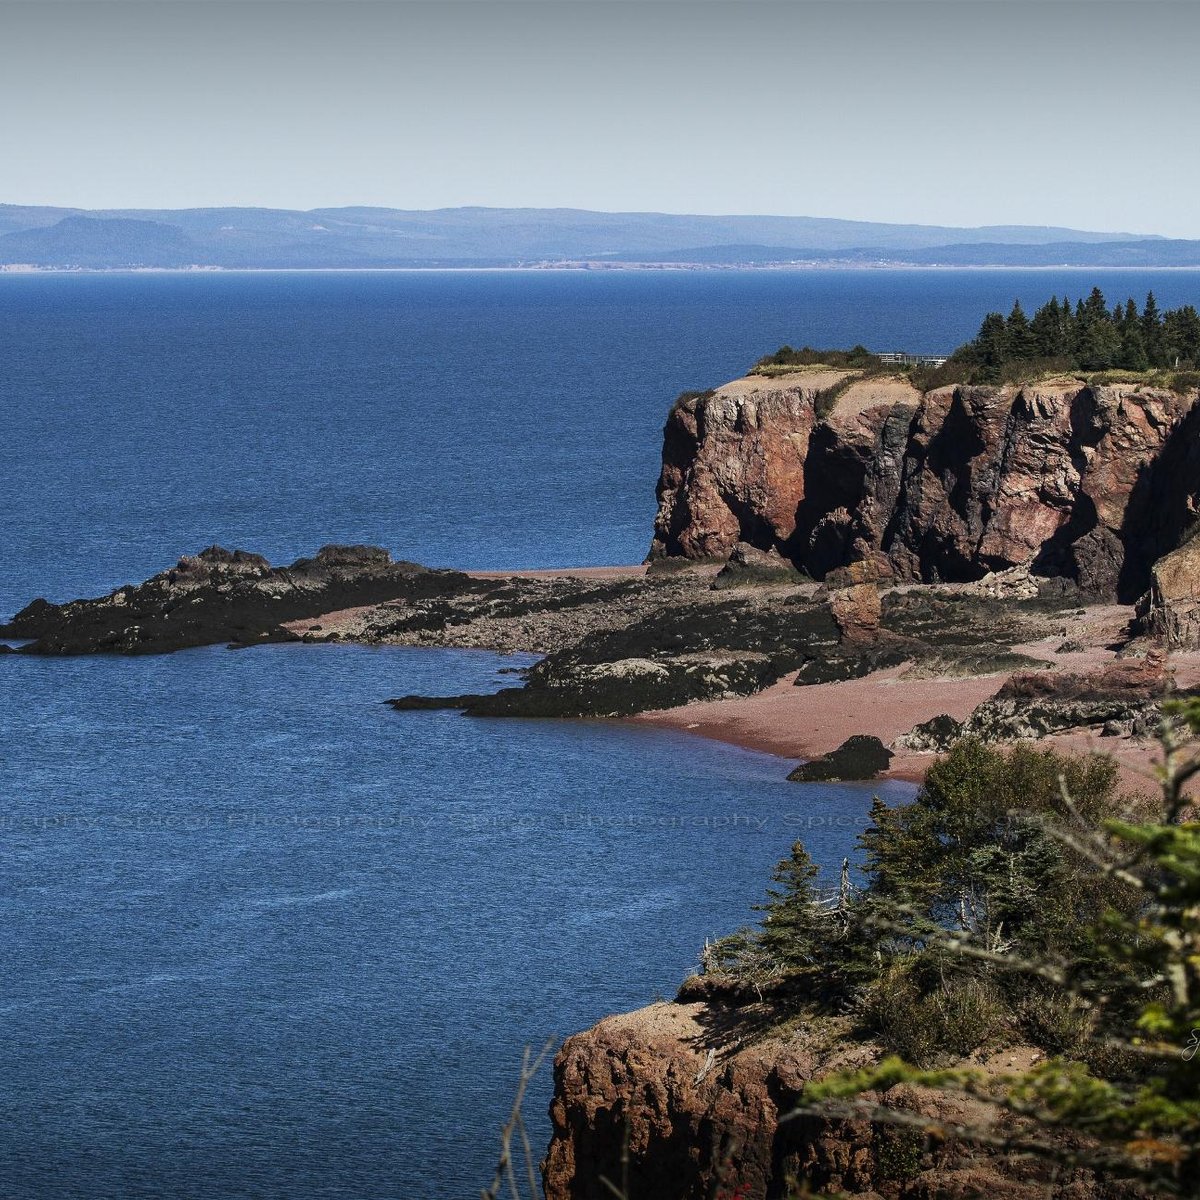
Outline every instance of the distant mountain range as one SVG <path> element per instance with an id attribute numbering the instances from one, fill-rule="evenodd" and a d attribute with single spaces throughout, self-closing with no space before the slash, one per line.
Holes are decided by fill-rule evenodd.
<path id="1" fill-rule="evenodd" d="M 1152 267 L 1200 266 L 1200 242 L 1125 233 L 1099 233 L 1052 227 L 996 226 L 973 228 L 888 224 L 805 217 L 676 215 L 651 213 L 607 213 L 582 210 L 465 208 L 419 211 L 378 208 L 335 208 L 304 211 L 250 208 L 159 210 L 98 210 L 0 205 L 0 265 L 64 269 L 179 268 L 338 268 L 540 266 L 565 263 L 730 266 L 767 266 L 787 264 L 868 265 Z"/>

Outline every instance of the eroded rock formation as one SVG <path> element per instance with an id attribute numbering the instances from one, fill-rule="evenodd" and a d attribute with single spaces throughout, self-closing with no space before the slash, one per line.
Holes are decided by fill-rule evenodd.
<path id="1" fill-rule="evenodd" d="M 780 553 L 816 578 L 858 562 L 873 564 L 870 571 L 909 580 L 966 582 L 1016 567 L 1073 580 L 1089 592 L 1133 601 L 1147 589 L 1154 561 L 1175 548 L 1192 519 L 1200 489 L 1200 424 L 1194 397 L 1135 383 L 1093 386 L 1068 377 L 1023 386 L 948 386 L 923 395 L 844 383 L 844 374 L 809 371 L 774 379 L 750 377 L 677 403 L 667 422 L 652 556 L 720 557 L 741 541 Z"/>
<path id="2" fill-rule="evenodd" d="M 1193 537 L 1155 563 L 1151 573 L 1151 585 L 1139 608 L 1140 626 L 1143 631 L 1160 638 L 1169 649 L 1200 647 L 1200 538 Z"/>
<path id="3" fill-rule="evenodd" d="M 802 1099 L 806 1082 L 827 1073 L 866 1065 L 877 1057 L 876 1048 L 815 1027 L 800 1027 L 754 1036 L 754 1016 L 723 1008 L 720 1002 L 655 1004 L 637 1012 L 609 1018 L 566 1041 L 556 1060 L 551 1143 L 542 1169 L 547 1200 L 611 1200 L 613 1187 L 656 1200 L 707 1200 L 714 1196 L 761 1200 L 789 1195 L 790 1180 L 803 1180 L 815 1194 L 838 1194 L 918 1200 L 989 1195 L 1014 1200 L 1087 1199 L 1103 1192 L 1090 1170 L 1052 1168 L 1027 1158 L 965 1147 L 951 1136 L 931 1140 L 910 1129 L 859 1120 L 824 1119 L 808 1116 L 782 1120 Z M 864 1098 L 935 1120 L 945 1130 L 964 1125 L 1000 1135 L 1013 1128 L 1012 1120 L 976 1100 L 902 1085 Z M 1000 1071 L 1023 1068 L 1035 1052 L 1019 1047 L 982 1066 Z M 1113 1196 L 1128 1194 L 1113 1186 Z"/>

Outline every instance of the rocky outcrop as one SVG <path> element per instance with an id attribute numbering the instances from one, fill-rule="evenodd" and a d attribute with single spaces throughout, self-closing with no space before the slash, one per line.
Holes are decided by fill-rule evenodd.
<path id="1" fill-rule="evenodd" d="M 57 604 L 41 599 L 33 601 L 0 630 L 0 637 L 31 640 L 19 650 L 31 654 L 158 653 L 223 642 L 241 646 L 299 639 L 299 634 L 284 627 L 285 623 L 337 610 L 399 598 L 431 597 L 484 585 L 456 572 L 431 571 L 414 563 L 393 562 L 387 551 L 374 546 L 324 546 L 315 557 L 299 559 L 289 566 L 273 567 L 260 555 L 213 546 L 194 556 L 183 556 L 175 566 L 138 585 L 126 585 L 103 597 Z"/>
<path id="2" fill-rule="evenodd" d="M 806 1082 L 830 1072 L 867 1065 L 878 1057 L 875 1048 L 818 1027 L 794 1023 L 784 1031 L 756 1034 L 754 1017 L 713 1003 L 663 1003 L 611 1018 L 567 1040 L 556 1059 L 551 1142 L 543 1167 L 546 1200 L 611 1200 L 614 1186 L 629 1196 L 669 1200 L 707 1200 L 714 1196 L 758 1200 L 795 1194 L 793 1180 L 813 1193 L 910 1200 L 989 1195 L 1008 1200 L 1087 1200 L 1096 1195 L 1127 1195 L 1116 1184 L 1103 1194 L 1090 1171 L 1053 1168 L 1026 1158 L 963 1145 L 950 1131 L 957 1127 L 979 1128 L 999 1138 L 1013 1129 L 1012 1121 L 978 1100 L 901 1085 L 864 1098 L 936 1122 L 941 1136 L 927 1137 L 915 1129 L 865 1121 L 789 1115 L 803 1098 Z M 1000 1071 L 1028 1064 L 1027 1051 L 1018 1048 L 983 1066 Z"/>
<path id="3" fill-rule="evenodd" d="M 878 406 L 847 401 L 843 374 L 803 372 L 774 379 L 752 377 L 677 403 L 667 420 L 652 556 L 724 557 L 739 540 L 780 553 L 817 579 L 857 561 L 881 562 L 901 580 L 967 582 L 1017 567 L 1074 580 L 1088 592 L 1133 600 L 1147 588 L 1152 563 L 1177 545 L 1200 496 L 1200 453 L 1195 398 L 1135 383 L 1092 386 L 1070 377 L 1020 386 L 960 386 L 884 399 Z"/>
<path id="4" fill-rule="evenodd" d="M 979 705 L 962 723 L 944 714 L 919 725 L 896 741 L 897 748 L 925 752 L 942 752 L 964 735 L 990 742 L 1032 740 L 1072 730 L 1093 729 L 1105 736 L 1152 737 L 1158 734 L 1162 719 L 1160 705 L 1172 685 L 1162 654 L 1152 653 L 1140 658 L 1119 659 L 1087 673 L 1043 672 L 1019 672 L 1011 675 L 992 698 Z"/>
<path id="5" fill-rule="evenodd" d="M 1169 649 L 1193 649 L 1200 646 L 1200 537 L 1192 537 L 1157 562 L 1151 571 L 1151 587 L 1139 606 L 1139 629 L 1161 639 Z"/>
<path id="6" fill-rule="evenodd" d="M 836 651 L 841 637 L 827 605 L 814 604 L 795 588 L 762 588 L 716 591 L 709 588 L 639 616 L 620 628 L 593 633 L 546 656 L 526 672 L 524 685 L 489 694 L 439 698 L 399 697 L 390 702 L 398 709 L 441 707 L 460 708 L 473 715 L 540 717 L 625 716 L 648 710 L 673 707 L 689 701 L 755 693 L 809 660 Z"/>
<path id="7" fill-rule="evenodd" d="M 704 700 L 753 694 L 791 673 L 797 687 L 850 679 L 906 662 L 924 664 L 937 673 L 990 673 L 1038 663 L 1011 650 L 1012 645 L 1061 628 L 1064 608 L 1074 609 L 1074 597 L 1053 596 L 1007 601 L 924 588 L 878 593 L 872 584 L 861 584 L 818 599 L 810 585 L 780 584 L 717 590 L 697 579 L 691 591 L 677 591 L 620 626 L 593 631 L 552 652 L 524 672 L 524 684 L 486 695 L 402 696 L 389 701 L 398 709 L 456 708 L 477 716 L 555 717 L 622 716 Z M 461 613 L 462 604 L 441 606 Z"/>
<path id="8" fill-rule="evenodd" d="M 876 736 L 868 735 L 853 735 L 835 749 L 794 769 L 787 777 L 791 782 L 846 781 L 859 781 L 872 779 L 888 769 L 893 755 Z"/>

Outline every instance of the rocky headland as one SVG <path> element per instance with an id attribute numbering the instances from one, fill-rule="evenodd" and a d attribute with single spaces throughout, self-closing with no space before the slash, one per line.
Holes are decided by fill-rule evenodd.
<path id="1" fill-rule="evenodd" d="M 894 1116 L 894 1122 L 857 1116 L 823 1117 L 802 1111 L 806 1084 L 834 1072 L 852 1071 L 879 1061 L 880 1048 L 856 1035 L 851 1021 L 834 1016 L 798 1020 L 759 1001 L 740 1006 L 695 996 L 686 988 L 678 1000 L 607 1018 L 567 1040 L 556 1059 L 551 1143 L 542 1167 L 546 1200 L 612 1200 L 614 1186 L 630 1198 L 689 1200 L 735 1197 L 757 1200 L 798 1196 L 858 1196 L 873 1200 L 972 1200 L 985 1196 L 1006 1200 L 1116 1200 L 1137 1195 L 1087 1168 L 1066 1169 L 1004 1152 L 1003 1142 L 1020 1140 L 1023 1123 L 983 1101 L 904 1083 L 862 1098 Z M 1019 1045 L 972 1057 L 970 1065 L 992 1075 L 1017 1072 L 1045 1058 L 1034 1046 Z M 984 1130 L 998 1145 L 982 1150 L 959 1135 Z"/>
<path id="2" fill-rule="evenodd" d="M 1200 688 L 1200 541 L 1192 539 L 1200 490 L 1199 394 L 1146 380 L 1054 376 L 1019 385 L 954 385 L 921 392 L 906 378 L 818 368 L 753 375 L 678 401 L 667 417 L 654 537 L 646 569 L 481 576 L 394 561 L 380 548 L 332 546 L 282 568 L 256 555 L 213 547 L 146 581 L 93 600 L 31 603 L 0 630 L 17 654 L 157 653 L 219 643 L 240 649 L 283 641 L 474 647 L 541 654 L 515 685 L 487 695 L 393 697 L 396 709 L 456 708 L 473 717 L 632 717 L 810 760 L 795 779 L 869 777 L 882 770 L 913 778 L 963 732 L 995 743 L 1025 739 L 1113 750 L 1133 788 L 1153 757 L 1159 700 L 1170 690 Z M 998 1123 L 998 1114 L 957 1112 L 945 1097 L 896 1088 L 880 1101 L 937 1118 L 947 1136 L 919 1144 L 872 1122 L 785 1118 L 812 1077 L 872 1058 L 874 1048 L 841 1040 L 837 1022 L 757 1036 L 754 1005 L 692 990 L 673 1003 L 610 1019 L 568 1041 L 557 1059 L 553 1141 L 544 1168 L 548 1200 L 577 1200 L 611 1194 L 602 1180 L 624 1171 L 634 1197 L 783 1196 L 792 1177 L 847 1194 L 884 1197 L 1120 1195 L 1083 1170 L 1050 1177 L 994 1154 L 959 1150 L 955 1123 Z"/>
<path id="3" fill-rule="evenodd" d="M 1105 383 L 1064 376 L 1018 385 L 951 385 L 922 394 L 902 380 L 886 381 L 818 369 L 748 377 L 706 393 L 681 398 L 667 420 L 652 556 L 723 559 L 741 542 L 778 554 L 817 580 L 855 564 L 878 579 L 921 582 L 965 582 L 1024 566 L 1038 577 L 1069 579 L 1083 594 L 1133 603 L 1149 589 L 1154 563 L 1178 547 L 1193 523 L 1200 486 L 1200 427 L 1195 394 L 1132 381 Z"/>
<path id="4" fill-rule="evenodd" d="M 854 735 L 877 738 L 891 756 L 891 772 L 911 776 L 958 731 L 997 738 L 1102 736 L 1134 767 L 1147 761 L 1137 747 L 1153 730 L 1153 702 L 1167 688 L 1200 685 L 1200 543 L 1190 540 L 1200 483 L 1197 394 L 1132 379 L 1104 383 L 1061 375 L 1022 385 L 954 385 L 921 392 L 907 378 L 817 367 L 755 374 L 675 403 L 665 426 L 658 513 L 647 569 L 484 575 L 395 562 L 379 547 L 329 546 L 288 566 L 271 566 L 261 555 L 212 547 L 147 580 L 93 600 L 30 603 L 0 630 L 22 654 L 157 653 L 210 644 L 241 648 L 283 641 L 472 647 L 543 654 L 516 685 L 487 695 L 395 697 L 396 709 L 457 708 L 474 716 L 633 717 L 739 741 L 798 759 L 828 756 Z M 843 752 L 823 773 L 872 773 L 881 757 Z M 1054 685 L 1028 683 L 1036 671 L 1048 672 Z"/>

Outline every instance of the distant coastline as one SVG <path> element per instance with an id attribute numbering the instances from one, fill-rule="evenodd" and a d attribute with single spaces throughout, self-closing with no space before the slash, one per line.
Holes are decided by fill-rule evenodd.
<path id="1" fill-rule="evenodd" d="M 507 209 L 472 207 L 421 211 L 386 208 L 261 209 L 257 208 L 105 209 L 0 204 L 0 264 L 44 269 L 535 270 L 573 270 L 1036 269 L 1200 268 L 1200 240 L 1127 232 L 1101 232 L 1057 227 L 1004 225 L 971 228 L 858 221 L 830 218 L 740 215 L 725 216 L 535 208 Z"/>
<path id="2" fill-rule="evenodd" d="M 1112 265 L 1099 267 L 1068 264 L 928 264 L 893 261 L 869 264 L 829 262 L 763 264 L 747 263 L 642 263 L 572 262 L 520 265 L 263 267 L 233 267 L 200 265 L 185 267 L 131 266 L 113 267 L 66 267 L 0 263 L 0 275 L 16 276 L 75 275 L 245 275 L 268 274 L 310 275 L 327 274 L 402 274 L 613 273 L 648 272 L 693 273 L 739 272 L 772 273 L 831 271 L 860 273 L 902 271 L 929 273 L 1051 273 L 1055 272 L 1144 274 L 1152 272 L 1187 274 L 1200 273 L 1200 264 L 1149 266 Z"/>

